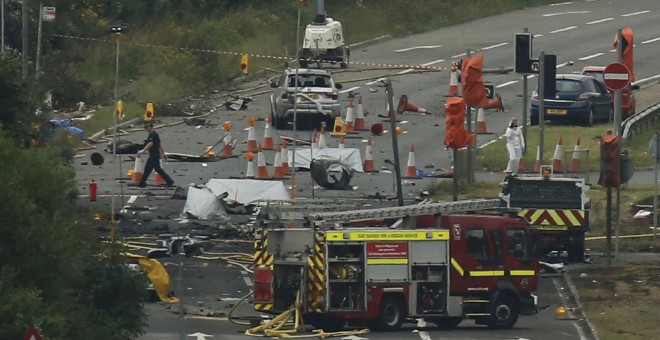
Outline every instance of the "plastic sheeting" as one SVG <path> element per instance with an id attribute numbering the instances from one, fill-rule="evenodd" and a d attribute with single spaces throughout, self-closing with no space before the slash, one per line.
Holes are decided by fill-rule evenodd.
<path id="1" fill-rule="evenodd" d="M 313 149 L 313 152 L 308 148 L 297 148 L 291 152 L 295 152 L 295 165 L 292 164 L 293 158 L 292 154 L 287 155 L 291 166 L 298 168 L 310 169 L 311 160 L 315 158 L 322 158 L 328 160 L 338 160 L 350 168 L 358 172 L 363 172 L 363 169 L 361 155 L 357 148 L 345 148 L 343 149 L 333 148 Z M 342 171 L 341 165 L 335 165 L 329 170 L 334 171 Z"/>
<path id="2" fill-rule="evenodd" d="M 215 219 L 229 219 L 229 218 L 220 200 L 214 192 L 209 187 L 203 187 L 199 188 L 192 185 L 188 187 L 187 199 L 181 214 L 182 216 L 186 216 L 190 215 L 202 220 Z"/>
<path id="3" fill-rule="evenodd" d="M 291 198 L 282 181 L 275 181 L 248 179 L 210 179 L 206 185 L 216 197 L 226 192 L 228 194 L 225 201 L 235 201 L 245 205 L 253 203 L 260 200 L 287 200 Z"/>

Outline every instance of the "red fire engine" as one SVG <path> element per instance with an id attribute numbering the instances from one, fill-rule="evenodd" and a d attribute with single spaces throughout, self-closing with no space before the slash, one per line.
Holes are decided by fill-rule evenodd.
<path id="1" fill-rule="evenodd" d="M 472 200 L 376 209 L 327 212 L 262 213 L 255 239 L 254 304 L 256 310 L 276 314 L 290 309 L 298 296 L 304 320 L 318 328 L 332 331 L 340 329 L 350 320 L 364 320 L 374 329 L 397 330 L 405 320 L 423 318 L 442 327 L 456 327 L 463 319 L 473 319 L 494 329 L 513 328 L 519 316 L 536 313 L 537 297 L 533 294 L 538 284 L 537 262 L 532 252 L 532 238 L 526 221 L 522 218 L 487 214 L 457 214 L 498 208 L 499 200 Z M 304 224 L 291 227 L 290 222 L 296 218 Z M 379 226 L 364 226 L 364 221 L 379 222 Z"/>

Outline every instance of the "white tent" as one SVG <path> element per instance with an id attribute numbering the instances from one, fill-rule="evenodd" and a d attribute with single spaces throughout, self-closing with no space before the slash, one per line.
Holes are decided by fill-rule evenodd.
<path id="1" fill-rule="evenodd" d="M 204 187 L 198 188 L 192 185 L 188 187 L 187 199 L 182 212 L 181 216 L 188 216 L 190 215 L 202 220 L 215 219 L 229 219 L 229 218 L 222 204 L 216 194 L 215 194 L 208 188 Z"/>
<path id="2" fill-rule="evenodd" d="M 226 192 L 229 195 L 224 199 L 227 201 L 235 201 L 242 204 L 250 204 L 259 200 L 287 200 L 291 198 L 282 181 L 257 180 L 253 179 L 210 179 L 206 185 L 216 196 Z"/>
<path id="3" fill-rule="evenodd" d="M 297 148 L 292 152 L 295 152 L 295 167 L 309 169 L 310 167 L 311 160 L 316 158 L 333 159 L 339 160 L 350 168 L 354 169 L 358 172 L 363 172 L 362 162 L 360 152 L 357 148 L 343 148 L 345 149 L 333 148 L 313 149 L 313 151 L 308 148 Z M 293 157 L 290 153 L 288 157 L 291 167 L 292 165 Z M 339 166 L 330 169 L 334 171 L 341 171 L 341 167 Z"/>

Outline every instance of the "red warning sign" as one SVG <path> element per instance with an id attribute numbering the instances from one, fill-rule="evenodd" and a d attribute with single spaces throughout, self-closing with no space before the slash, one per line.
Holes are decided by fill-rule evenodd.
<path id="1" fill-rule="evenodd" d="M 369 258 L 408 258 L 408 242 L 383 242 L 375 243 L 371 242 L 367 244 L 367 254 Z"/>

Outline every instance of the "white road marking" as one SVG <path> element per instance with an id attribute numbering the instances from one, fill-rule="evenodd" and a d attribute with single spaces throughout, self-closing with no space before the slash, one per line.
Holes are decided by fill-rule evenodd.
<path id="1" fill-rule="evenodd" d="M 535 34 L 534 33 L 533 38 L 536 38 L 543 37 L 543 34 Z"/>
<path id="2" fill-rule="evenodd" d="M 466 56 L 466 53 L 459 53 L 461 54 L 454 55 L 449 58 L 453 58 L 452 59 L 458 58 L 464 56 Z"/>
<path id="3" fill-rule="evenodd" d="M 348 89 L 345 89 L 338 92 L 340 93 L 345 93 L 355 90 L 360 89 L 360 87 L 352 87 Z"/>
<path id="4" fill-rule="evenodd" d="M 560 6 L 572 4 L 573 3 L 569 1 L 569 2 L 558 3 L 554 4 L 550 4 L 551 7 L 558 6 Z"/>
<path id="5" fill-rule="evenodd" d="M 480 50 L 488 50 L 494 48 L 495 48 L 499 47 L 504 46 L 509 44 L 506 42 L 502 42 L 504 43 L 501 43 L 485 47 Z"/>
<path id="6" fill-rule="evenodd" d="M 429 66 L 435 64 L 440 63 L 445 61 L 445 59 L 437 59 L 439 60 L 435 60 L 427 63 L 422 64 L 422 66 Z"/>
<path id="7" fill-rule="evenodd" d="M 622 17 L 626 17 L 638 15 L 648 13 L 651 11 L 649 10 L 645 10 L 643 11 L 635 12 L 621 15 Z"/>
<path id="8" fill-rule="evenodd" d="M 556 68 L 559 69 L 559 68 L 567 66 L 569 63 L 570 62 L 566 62 L 556 65 Z"/>
<path id="9" fill-rule="evenodd" d="M 577 28 L 577 26 L 569 26 L 564 28 L 548 32 L 551 34 L 562 32 L 570 30 Z"/>
<path id="10" fill-rule="evenodd" d="M 136 195 L 131 195 L 128 201 L 127 200 L 127 204 L 132 204 L 137 200 L 138 196 Z"/>
<path id="11" fill-rule="evenodd" d="M 577 59 L 583 61 L 585 60 L 588 60 L 594 58 L 595 58 L 604 54 L 605 53 L 597 53 L 587 56 L 579 58 Z"/>
<path id="12" fill-rule="evenodd" d="M 589 22 L 585 23 L 588 25 L 596 24 L 609 21 L 612 20 L 614 20 L 614 18 L 610 17 L 608 18 L 606 18 Z"/>
<path id="13" fill-rule="evenodd" d="M 652 39 L 651 39 L 644 41 L 641 42 L 641 44 L 646 44 L 655 42 L 660 40 L 660 37 Z"/>
<path id="14" fill-rule="evenodd" d="M 633 83 L 641 84 L 639 83 L 645 83 L 649 81 L 655 80 L 656 79 L 660 79 L 660 74 L 646 78 L 637 80 Z"/>
<path id="15" fill-rule="evenodd" d="M 568 14 L 579 14 L 590 13 L 590 11 L 569 11 L 567 12 L 562 12 L 546 14 L 542 15 L 543 17 L 547 17 L 563 15 Z"/>
<path id="16" fill-rule="evenodd" d="M 418 331 L 419 335 L 422 340 L 431 340 L 431 338 L 427 331 Z M 427 325 L 424 319 L 423 318 L 419 318 L 418 320 L 417 318 L 417 327 L 423 328 Z"/>
<path id="17" fill-rule="evenodd" d="M 243 275 L 243 279 L 248 287 L 252 287 L 253 285 L 253 284 L 250 277 L 249 276 L 248 272 L 241 270 L 241 272 Z"/>
<path id="18" fill-rule="evenodd" d="M 514 84 L 518 82 L 519 81 L 515 80 L 513 81 L 505 82 L 505 83 L 495 86 L 495 88 L 500 88 L 510 85 Z"/>
<path id="19" fill-rule="evenodd" d="M 394 50 L 395 53 L 404 52 L 417 49 L 430 49 L 442 47 L 442 45 L 425 45 L 421 46 L 416 46 L 402 49 Z"/>

